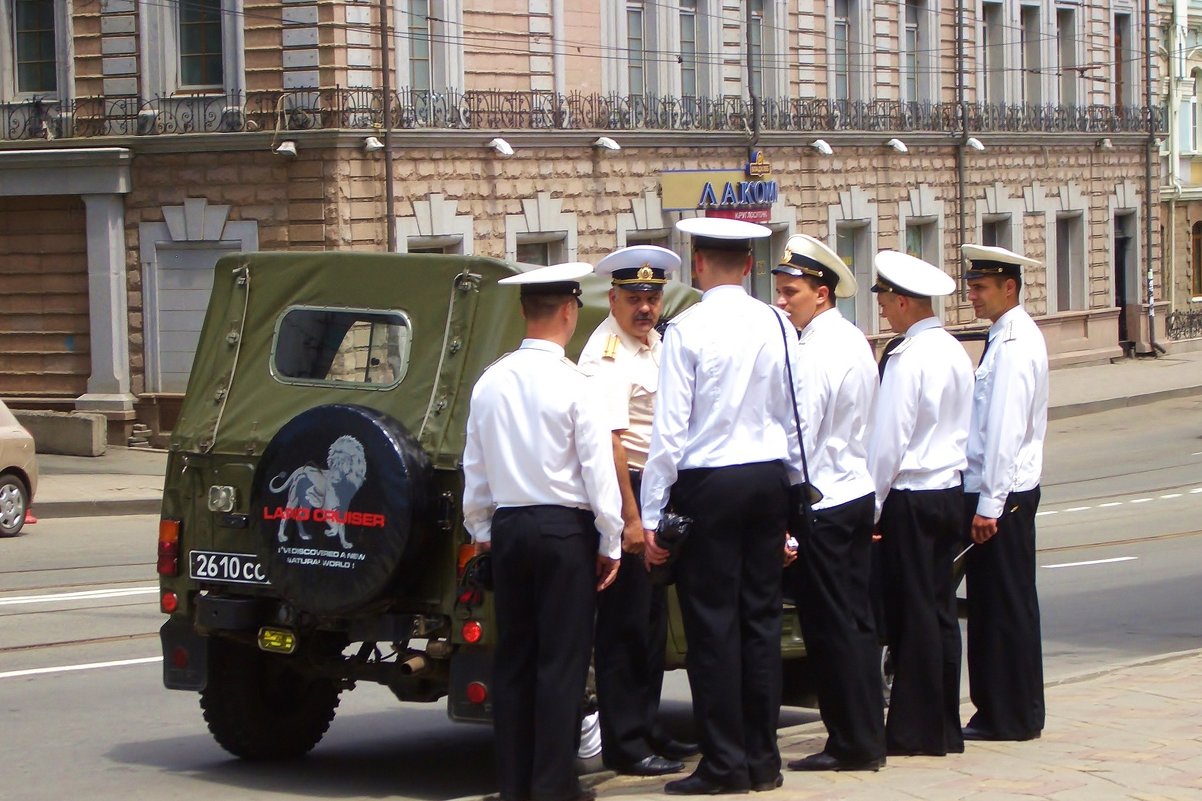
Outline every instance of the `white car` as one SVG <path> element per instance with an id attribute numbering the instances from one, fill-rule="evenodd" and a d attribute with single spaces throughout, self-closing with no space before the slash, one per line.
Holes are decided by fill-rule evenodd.
<path id="1" fill-rule="evenodd" d="M 18 535 L 26 523 L 30 506 L 37 488 L 38 476 L 34 439 L 26 429 L 22 427 L 8 408 L 0 400 L 0 537 Z"/>

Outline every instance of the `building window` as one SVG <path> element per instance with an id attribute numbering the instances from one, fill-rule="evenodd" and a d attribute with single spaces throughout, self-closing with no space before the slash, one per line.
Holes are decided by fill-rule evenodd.
<path id="1" fill-rule="evenodd" d="M 1119 108 L 1136 105 L 1135 101 L 1134 70 L 1136 61 L 1132 25 L 1132 16 L 1128 14 L 1115 14 L 1114 19 L 1114 66 L 1113 70 L 1114 90 L 1114 102 Z"/>
<path id="2" fill-rule="evenodd" d="M 905 220 L 904 251 L 908 254 L 932 264 L 938 264 L 938 226 L 936 220 L 928 218 L 913 218 Z"/>
<path id="3" fill-rule="evenodd" d="M 55 4 L 46 0 L 16 0 L 14 10 L 14 34 L 16 62 L 16 88 L 19 93 L 57 93 L 55 9 Z"/>
<path id="4" fill-rule="evenodd" d="M 982 13 L 982 96 L 985 103 L 1002 103 L 1005 99 L 1005 46 L 1003 4 L 995 2 L 984 2 Z"/>
<path id="5" fill-rule="evenodd" d="M 1011 217 L 1007 215 L 983 220 L 981 228 L 981 245 L 1011 249 Z"/>
<path id="6" fill-rule="evenodd" d="M 1033 105 L 1042 104 L 1041 84 L 1042 80 L 1042 42 L 1040 34 L 1040 7 L 1025 5 L 1020 7 L 1020 52 L 1022 77 L 1020 84 L 1022 102 Z"/>
<path id="7" fill-rule="evenodd" d="M 646 91 L 646 46 L 644 22 L 644 10 L 641 4 L 629 4 L 627 8 L 627 61 L 628 91 L 630 95 L 642 96 Z"/>
<path id="8" fill-rule="evenodd" d="M 221 0 L 189 0 L 180 3 L 178 16 L 179 38 L 180 80 L 181 88 L 220 88 L 223 84 L 223 61 Z"/>
<path id="9" fill-rule="evenodd" d="M 431 75 L 431 17 L 429 0 L 409 0 L 407 18 L 409 78 L 409 89 L 421 92 L 428 92 L 432 90 Z"/>
<path id="10" fill-rule="evenodd" d="M 1077 49 L 1076 14 L 1073 8 L 1058 8 L 1056 12 L 1057 18 L 1057 43 L 1060 68 L 1060 104 L 1064 106 L 1077 106 L 1077 86 L 1079 79 Z"/>
<path id="11" fill-rule="evenodd" d="M 901 85 L 903 101 L 912 103 L 920 100 L 919 91 L 920 82 L 919 78 L 920 66 L 921 15 L 925 10 L 922 6 L 920 0 L 907 0 L 904 6 L 905 12 L 902 59 L 902 76 Z"/>
<path id="12" fill-rule="evenodd" d="M 681 78 L 681 95 L 685 98 L 694 98 L 698 96 L 697 83 L 697 45 L 698 33 L 697 0 L 680 0 L 680 56 Z"/>
<path id="13" fill-rule="evenodd" d="M 541 234 L 518 235 L 516 255 L 516 261 L 523 264 L 538 266 L 544 266 L 561 263 L 567 260 L 566 242 L 563 235 Z"/>
<path id="14" fill-rule="evenodd" d="M 1200 114 L 1202 114 L 1202 69 L 1194 69 L 1191 75 L 1193 82 L 1193 95 L 1190 101 L 1190 132 L 1188 144 L 1190 152 L 1198 152 L 1202 143 L 1199 137 L 1200 125 Z"/>
<path id="15" fill-rule="evenodd" d="M 831 61 L 832 65 L 833 98 L 838 101 L 846 101 L 851 99 L 850 90 L 851 85 L 850 78 L 851 55 L 850 50 L 852 23 L 849 6 L 852 0 L 834 0 L 834 18 Z"/>
<path id="16" fill-rule="evenodd" d="M 836 251 L 852 272 L 860 286 L 869 287 L 872 282 L 872 257 L 870 241 L 871 231 L 869 224 L 863 220 L 836 224 Z M 877 316 L 873 307 L 876 295 L 869 292 L 858 292 L 854 297 L 837 299 L 837 307 L 846 318 L 856 324 L 866 333 L 875 333 Z"/>
<path id="17" fill-rule="evenodd" d="M 1059 311 L 1087 308 L 1085 277 L 1083 215 L 1078 212 L 1058 216 L 1056 222 L 1056 274 L 1057 278 L 1056 295 L 1056 306 Z"/>
<path id="18" fill-rule="evenodd" d="M 1191 271 L 1191 291 L 1194 299 L 1202 298 L 1202 221 L 1194 223 L 1192 230 Z"/>
<path id="19" fill-rule="evenodd" d="M 748 37 L 752 70 L 750 77 L 750 91 L 757 97 L 761 97 L 764 90 L 764 49 L 763 45 L 764 27 L 764 0 L 749 0 Z"/>

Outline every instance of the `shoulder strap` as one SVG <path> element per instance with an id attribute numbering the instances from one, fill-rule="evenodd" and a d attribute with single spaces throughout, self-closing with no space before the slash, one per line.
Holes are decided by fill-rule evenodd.
<path id="1" fill-rule="evenodd" d="M 805 450 L 795 392 L 795 386 L 789 353 L 789 344 L 787 332 L 783 320 L 783 315 L 771 309 L 777 320 L 781 331 L 784 348 L 784 355 L 789 391 L 798 441 L 802 459 L 803 485 L 801 494 L 804 507 L 808 518 L 811 512 L 811 505 L 821 499 L 821 494 L 816 498 L 811 498 L 811 492 L 816 492 L 816 488 L 812 487 L 808 471 L 808 462 Z"/>

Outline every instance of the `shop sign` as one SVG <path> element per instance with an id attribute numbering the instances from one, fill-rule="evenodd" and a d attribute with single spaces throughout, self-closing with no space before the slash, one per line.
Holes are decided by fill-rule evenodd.
<path id="1" fill-rule="evenodd" d="M 742 171 L 666 171 L 661 174 L 661 193 L 662 209 L 666 211 L 705 210 L 710 217 L 710 211 L 747 209 L 757 207 L 769 207 L 778 200 L 779 190 L 777 182 L 767 178 L 771 173 L 771 166 L 764 156 L 763 151 L 752 150 Z"/>

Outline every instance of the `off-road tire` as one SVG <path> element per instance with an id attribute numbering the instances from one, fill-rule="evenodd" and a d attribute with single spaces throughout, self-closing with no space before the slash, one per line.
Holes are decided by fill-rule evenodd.
<path id="1" fill-rule="evenodd" d="M 209 730 L 220 746 L 241 759 L 257 761 L 287 760 L 303 756 L 321 740 L 330 725 L 339 702 L 339 686 L 335 679 L 299 671 L 296 667 L 303 654 L 271 655 L 250 646 L 215 637 L 210 645 L 209 681 L 200 694 L 200 701 Z"/>
<path id="2" fill-rule="evenodd" d="M 23 481 L 16 475 L 9 473 L 2 473 L 0 477 L 0 537 L 9 537 L 18 535 L 21 531 L 25 522 L 29 506 L 29 493 Z"/>

